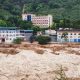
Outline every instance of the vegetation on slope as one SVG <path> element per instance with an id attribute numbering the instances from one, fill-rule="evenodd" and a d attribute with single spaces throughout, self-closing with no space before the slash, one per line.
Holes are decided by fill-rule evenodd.
<path id="1" fill-rule="evenodd" d="M 25 3 L 25 12 L 30 12 L 42 14 L 49 14 L 49 13 L 53 15 L 55 19 L 56 18 L 61 19 L 64 17 L 77 20 L 78 19 L 80 19 L 80 0 L 0 0 L 0 9 L 3 10 L 0 14 L 1 16 L 3 12 L 4 14 L 4 10 L 5 11 L 12 15 L 20 15 L 22 11 L 24 5 Z M 9 14 L 8 16 L 10 16 Z"/>
<path id="2" fill-rule="evenodd" d="M 63 26 L 61 27 L 70 27 L 68 26 L 72 27 L 76 27 L 76 25 L 79 29 L 80 27 L 80 0 L 0 0 L 0 19 L 3 20 L 8 24 L 10 24 L 7 26 L 18 26 L 17 23 L 16 23 L 13 21 L 12 23 L 11 20 L 12 17 L 12 21 L 14 17 L 18 18 L 19 21 L 19 18 L 21 18 L 22 10 L 23 12 L 23 6 L 24 8 L 24 12 L 27 13 L 34 13 L 39 15 L 48 14 L 52 14 L 54 18 L 54 22 L 59 24 L 56 25 L 59 27 Z M 63 25 L 60 24 L 60 20 L 64 20 L 62 21 L 64 22 Z M 16 22 L 17 20 L 15 20 Z M 66 25 L 65 22 L 66 21 Z M 67 19 L 65 20 L 64 19 Z"/>

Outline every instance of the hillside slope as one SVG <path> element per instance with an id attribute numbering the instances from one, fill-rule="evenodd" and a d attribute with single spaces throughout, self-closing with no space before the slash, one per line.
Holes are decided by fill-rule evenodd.
<path id="1" fill-rule="evenodd" d="M 24 3 L 25 5 L 25 12 L 31 12 L 39 14 L 52 14 L 56 20 L 57 17 L 57 19 L 61 19 L 65 17 L 66 18 L 76 20 L 80 20 L 80 0 L 0 0 L 0 17 L 3 17 L 7 19 L 9 16 L 18 15 L 20 15 L 22 11 Z"/>

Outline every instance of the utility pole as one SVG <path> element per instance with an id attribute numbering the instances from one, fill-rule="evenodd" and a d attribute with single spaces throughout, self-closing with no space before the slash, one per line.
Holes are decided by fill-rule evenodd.
<path id="1" fill-rule="evenodd" d="M 25 12 L 25 4 L 23 5 L 22 14 L 26 13 Z"/>

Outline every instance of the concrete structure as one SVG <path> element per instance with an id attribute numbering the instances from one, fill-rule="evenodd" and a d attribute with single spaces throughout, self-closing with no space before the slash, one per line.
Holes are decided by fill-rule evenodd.
<path id="1" fill-rule="evenodd" d="M 80 42 L 80 30 L 73 30 L 75 29 L 67 30 L 63 30 L 59 29 L 61 30 L 57 30 L 57 41 L 60 42 Z M 66 34 L 67 32 L 66 37 L 62 37 L 62 36 L 65 32 Z"/>
<path id="2" fill-rule="evenodd" d="M 50 35 L 56 35 L 56 31 L 55 30 L 47 29 L 49 30 L 45 30 L 45 34 Z"/>
<path id="3" fill-rule="evenodd" d="M 33 31 L 31 30 L 21 30 L 15 27 L 0 27 L 0 43 L 3 42 L 9 43 L 13 42 L 13 40 L 17 38 L 21 38 L 25 40 L 28 40 L 30 36 L 31 36 Z"/>
<path id="4" fill-rule="evenodd" d="M 45 30 L 45 35 L 49 35 L 50 39 L 51 37 L 51 42 L 57 42 L 57 35 L 55 30 L 48 29 L 50 30 Z"/>
<path id="5" fill-rule="evenodd" d="M 53 22 L 53 20 L 52 15 L 42 16 L 38 16 L 34 14 L 22 14 L 22 20 L 32 21 L 33 25 L 40 26 L 42 28 L 47 28 L 51 26 Z"/>

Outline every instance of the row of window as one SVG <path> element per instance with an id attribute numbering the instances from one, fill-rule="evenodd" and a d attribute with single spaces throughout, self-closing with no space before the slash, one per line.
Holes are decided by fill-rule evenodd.
<path id="1" fill-rule="evenodd" d="M 69 36 L 71 37 L 67 37 L 70 38 L 74 38 L 74 36 Z M 76 37 L 79 38 L 80 38 L 80 36 Z M 61 38 L 61 36 L 58 37 Z"/>
<path id="2" fill-rule="evenodd" d="M 45 25 L 49 23 L 39 23 L 33 22 L 33 24 L 42 24 L 43 25 L 44 24 Z"/>
<path id="3" fill-rule="evenodd" d="M 40 17 L 32 17 L 32 19 L 48 19 L 48 17 L 47 16 L 43 17 L 44 16 Z"/>
<path id="4" fill-rule="evenodd" d="M 39 20 L 49 19 L 47 18 L 30 18 L 34 20 L 38 20 L 41 19 Z M 27 17 L 23 18 L 26 19 L 27 19 Z"/>
<path id="5" fill-rule="evenodd" d="M 48 20 L 31 20 L 34 22 L 48 22 Z"/>
<path id="6" fill-rule="evenodd" d="M 14 36 L 12 37 L 17 36 L 21 36 L 18 34 L 14 35 L 16 34 L 12 35 L 5 34 L 7 35 L 1 35 L 0 33 L 0 36 L 4 36 L 2 37 L 8 36 L 6 37 L 10 36 Z"/>
<path id="7" fill-rule="evenodd" d="M 44 18 L 43 20 L 43 18 L 41 19 L 31 18 L 31 19 L 36 21 L 37 20 L 42 20 L 40 21 L 44 20 L 42 21 L 48 21 L 49 19 L 48 18 Z"/>
<path id="8" fill-rule="evenodd" d="M 45 24 L 33 24 L 35 25 L 45 27 L 49 27 L 49 25 Z"/>
<path id="9" fill-rule="evenodd" d="M 4 40 L 13 40 L 13 38 L 7 38 Z"/>
<path id="10" fill-rule="evenodd" d="M 66 42 L 80 42 L 80 39 L 67 39 Z M 61 39 L 58 39 L 59 42 Z"/>
<path id="11" fill-rule="evenodd" d="M 5 38 L 5 40 L 14 40 L 16 38 Z M 2 40 L 1 38 L 0 40 Z"/>
<path id="12" fill-rule="evenodd" d="M 3 30 L 1 31 L 0 32 L 1 33 L 21 33 L 18 31 L 8 31 L 4 30 L 6 31 Z"/>
<path id="13" fill-rule="evenodd" d="M 80 33 L 68 33 L 68 35 L 80 35 Z M 59 35 L 62 35 L 62 33 L 59 33 Z"/>

